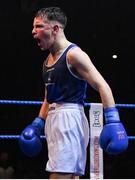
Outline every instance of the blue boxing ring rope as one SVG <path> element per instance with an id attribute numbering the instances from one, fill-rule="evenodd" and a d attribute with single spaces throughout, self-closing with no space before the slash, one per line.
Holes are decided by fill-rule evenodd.
<path id="1" fill-rule="evenodd" d="M 33 101 L 19 100 L 0 100 L 0 104 L 9 104 L 24 105 L 40 105 L 44 102 L 42 101 Z M 116 104 L 116 107 L 121 108 L 135 108 L 135 104 Z M 90 103 L 85 103 L 85 106 L 88 107 L 92 104 Z"/>
<path id="2" fill-rule="evenodd" d="M 21 105 L 40 105 L 44 102 L 42 101 L 34 101 L 18 100 L 0 100 L 0 104 L 6 104 Z M 20 135 L 0 135 L 0 140 L 3 139 L 11 140 L 12 139 L 19 139 Z M 116 107 L 119 108 L 135 108 L 135 104 L 116 104 Z M 135 136 L 128 136 L 128 139 L 131 140 L 135 140 Z M 85 103 L 84 106 L 87 107 L 91 106 L 91 103 Z M 41 136 L 40 135 L 41 139 L 45 139 L 45 136 Z"/>

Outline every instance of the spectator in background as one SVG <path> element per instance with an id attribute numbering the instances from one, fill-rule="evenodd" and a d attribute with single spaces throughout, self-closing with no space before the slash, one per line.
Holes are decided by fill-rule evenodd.
<path id="1" fill-rule="evenodd" d="M 13 176 L 15 171 L 11 164 L 10 165 L 9 158 L 9 154 L 6 152 L 1 152 L 0 155 L 0 179 L 11 179 Z"/>

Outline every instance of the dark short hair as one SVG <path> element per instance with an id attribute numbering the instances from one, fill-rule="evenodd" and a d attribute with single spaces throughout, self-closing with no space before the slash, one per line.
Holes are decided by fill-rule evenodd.
<path id="1" fill-rule="evenodd" d="M 63 10 L 58 7 L 46 7 L 48 8 L 43 8 L 39 10 L 37 11 L 39 12 L 37 12 L 35 17 L 39 17 L 43 19 L 47 18 L 48 20 L 52 21 L 56 21 L 60 23 L 62 25 L 63 29 L 65 28 L 67 23 L 67 19 L 66 15 L 63 11 Z"/>

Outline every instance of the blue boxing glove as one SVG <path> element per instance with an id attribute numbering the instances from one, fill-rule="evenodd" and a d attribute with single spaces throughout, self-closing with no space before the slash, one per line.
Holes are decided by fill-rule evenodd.
<path id="1" fill-rule="evenodd" d="M 106 123 L 104 127 L 103 128 L 102 133 L 101 131 L 99 142 L 102 149 L 109 154 L 118 154 L 126 150 L 128 146 L 128 138 L 125 130 L 124 127 L 120 121 L 118 110 L 114 107 L 109 107 L 104 110 L 105 119 L 105 123 Z"/>
<path id="2" fill-rule="evenodd" d="M 43 118 L 39 117 L 38 117 L 36 118 L 35 118 L 31 125 L 28 125 L 22 132 L 19 139 L 19 145 L 21 150 L 26 156 L 33 157 L 39 154 L 42 148 L 42 143 L 40 137 L 40 135 L 44 132 L 45 120 Z"/>

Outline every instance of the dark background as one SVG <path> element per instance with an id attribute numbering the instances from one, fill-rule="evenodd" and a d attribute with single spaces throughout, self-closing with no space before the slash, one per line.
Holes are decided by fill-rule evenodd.
<path id="1" fill-rule="evenodd" d="M 134 70 L 134 56 L 135 46 L 134 42 L 135 38 L 135 27 L 134 23 L 135 15 L 135 1 L 131 0 L 105 0 L 65 1 L 59 0 L 55 1 L 51 0 L 4 0 L 0 2 L 0 51 L 1 55 L 0 66 L 0 99 L 23 100 L 34 100 L 42 101 L 44 96 L 44 85 L 42 79 L 42 64 L 47 54 L 39 49 L 38 48 L 31 35 L 33 19 L 36 11 L 40 8 L 50 6 L 59 6 L 64 10 L 68 17 L 68 24 L 65 32 L 68 40 L 77 44 L 86 52 L 87 52 L 94 64 L 106 80 L 112 89 L 115 100 L 117 104 L 122 103 L 126 103 L 130 104 L 135 102 L 134 85 L 135 81 Z M 16 169 L 15 178 L 44 178 L 49 176 L 44 171 L 44 167 L 46 163 L 47 153 L 46 144 L 43 152 L 37 158 L 31 159 L 27 158 L 20 152 L 17 141 L 8 141 L 2 140 L 0 144 L 1 151 L 8 151 L 11 156 L 12 162 Z M 0 134 L 20 134 L 23 128 L 35 118 L 38 114 L 40 106 L 28 106 L 4 105 L 0 104 Z M 104 156 L 105 172 L 105 178 L 135 178 L 134 168 L 132 171 L 131 166 L 135 167 L 134 160 L 134 150 L 135 146 L 133 141 L 129 141 L 129 149 L 124 153 L 120 155 L 112 157 L 105 154 Z M 126 128 L 128 135 L 134 135 L 134 109 L 119 109 L 120 113 L 121 119 Z M 86 102 L 101 102 L 99 94 L 90 87 L 88 87 Z M 33 173 L 33 174 L 27 172 L 25 177 L 23 175 L 22 171 L 17 169 L 18 158 L 21 160 L 20 165 L 23 170 L 27 163 Z M 82 178 L 89 178 L 89 157 L 88 159 L 85 176 Z M 113 54 L 117 54 L 118 58 L 113 60 L 112 56 Z M 89 112 L 86 108 L 86 114 Z M 36 168 L 37 172 L 34 173 Z"/>

